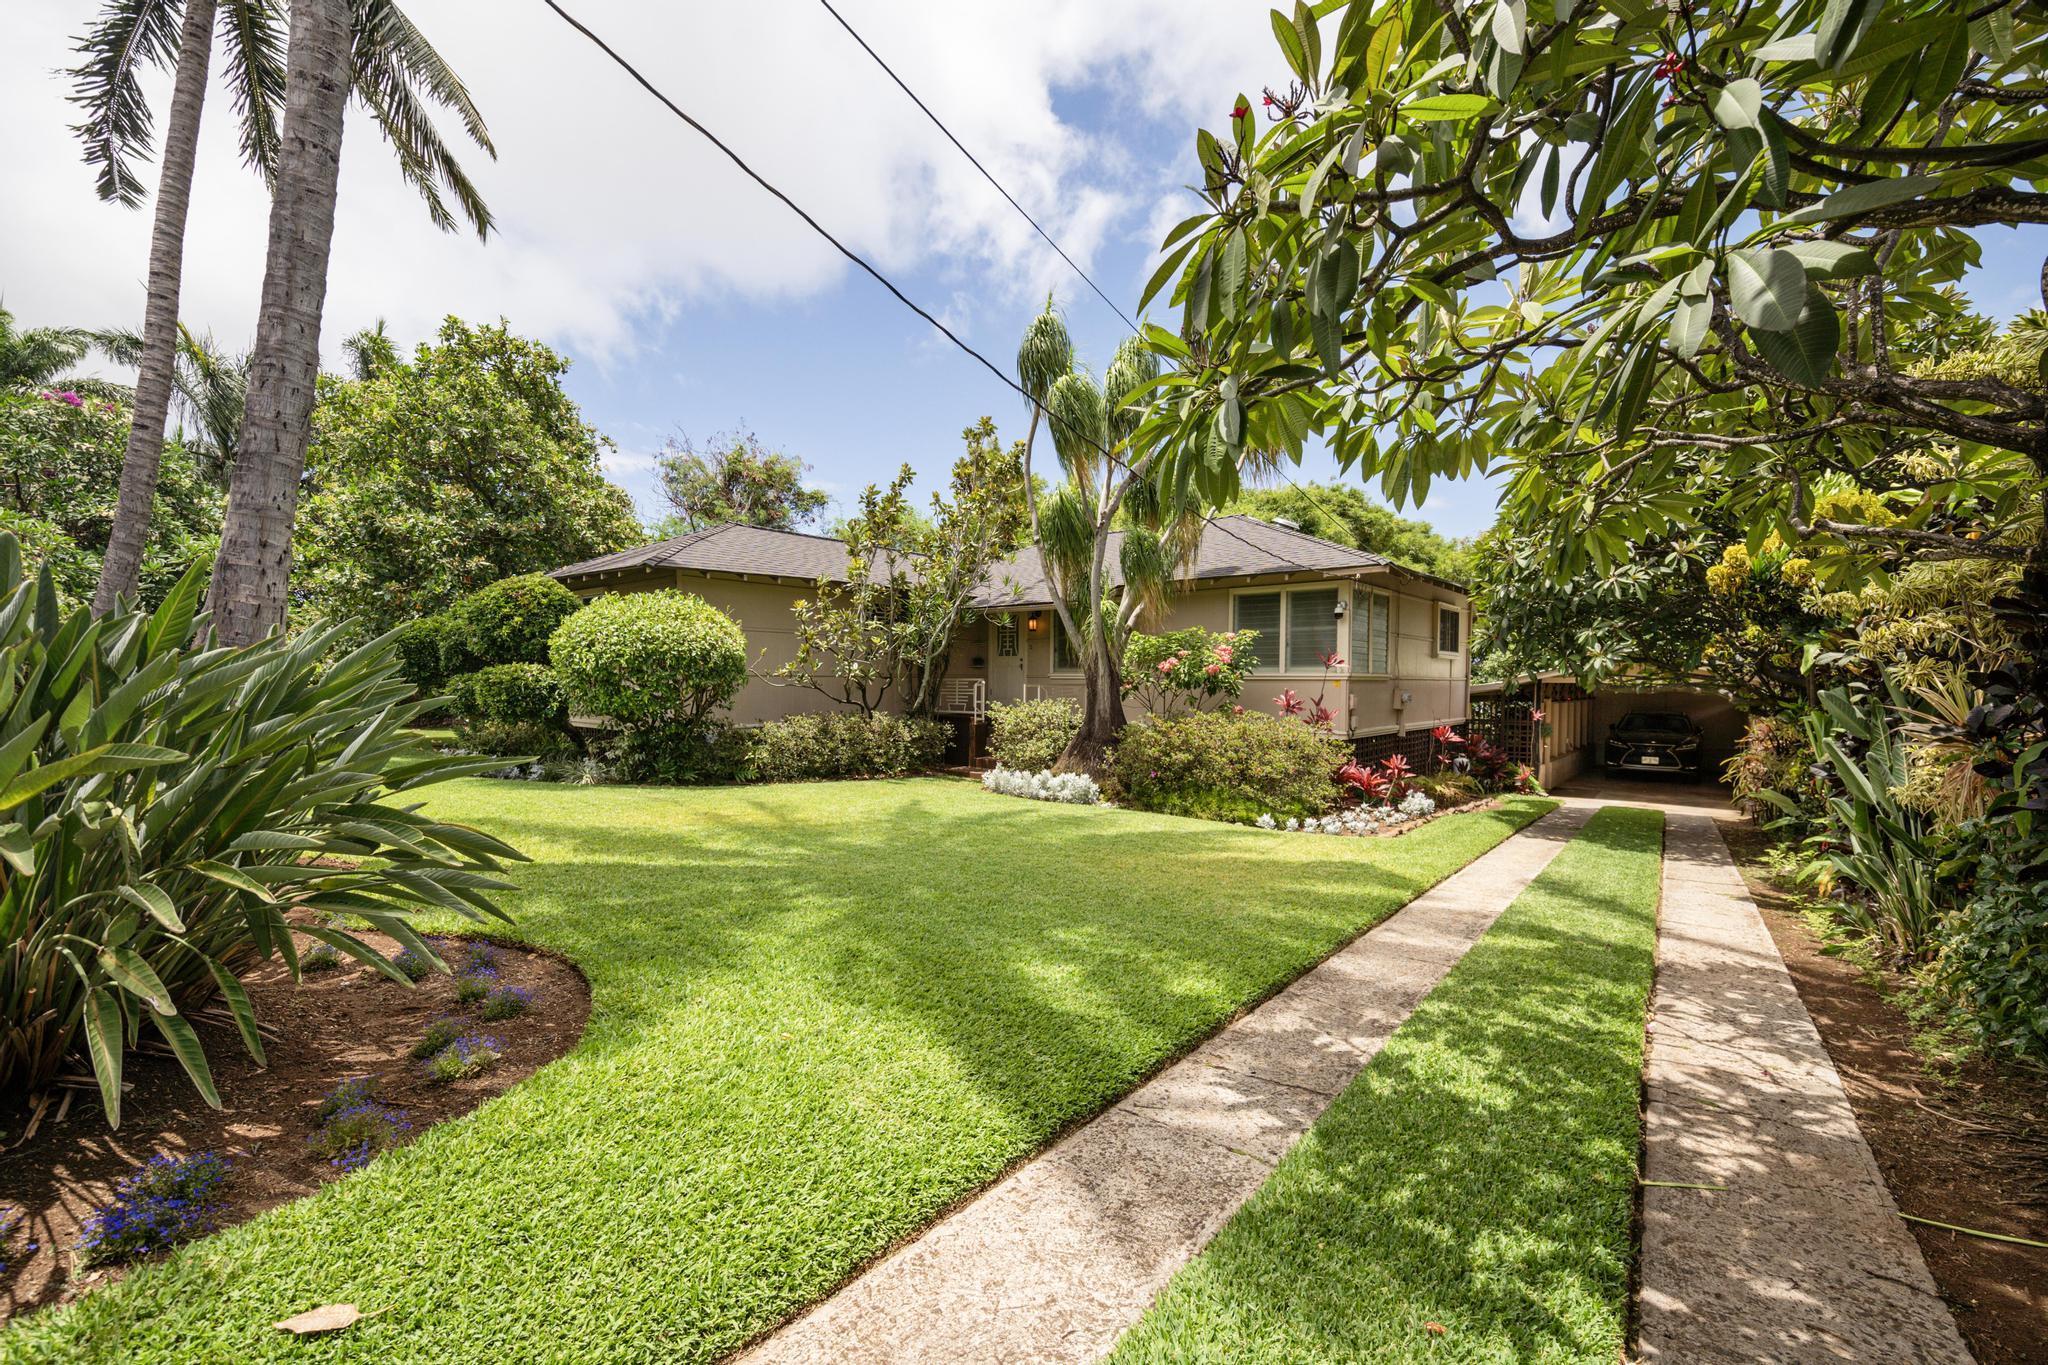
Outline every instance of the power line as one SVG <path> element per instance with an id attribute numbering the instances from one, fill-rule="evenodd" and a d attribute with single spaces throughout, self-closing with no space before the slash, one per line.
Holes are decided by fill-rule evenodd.
<path id="1" fill-rule="evenodd" d="M 1140 331 L 1139 325 L 1128 316 L 970 151 L 828 0 L 819 1 L 839 24 L 979 172 L 1037 232 L 1040 237 L 1084 280 L 1098 297 L 1135 333 Z"/>
<path id="2" fill-rule="evenodd" d="M 1028 402 L 1035 401 L 1021 385 L 907 295 L 866 259 L 843 243 L 796 202 L 758 172 L 730 146 L 673 101 L 599 35 L 568 12 L 557 0 L 543 0 L 563 21 L 587 38 L 638 84 L 686 124 L 710 142 L 754 182 L 798 216 L 810 228 L 882 286 L 899 301 Z"/>

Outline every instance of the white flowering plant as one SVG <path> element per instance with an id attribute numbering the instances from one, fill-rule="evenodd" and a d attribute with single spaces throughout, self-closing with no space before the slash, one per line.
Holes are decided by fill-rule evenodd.
<path id="1" fill-rule="evenodd" d="M 1278 819 L 1270 813 L 1260 816 L 1255 823 L 1259 828 L 1289 832 L 1336 835 L 1365 835 L 1411 823 L 1434 814 L 1437 808 L 1434 800 L 1422 791 L 1409 791 L 1397 805 L 1359 805 L 1319 817 Z"/>
<path id="2" fill-rule="evenodd" d="M 983 774 L 982 784 L 986 790 L 999 794 L 1067 804 L 1098 804 L 1101 799 L 1100 788 L 1092 778 L 1082 773 L 1056 773 L 1049 769 L 1035 772 L 999 766 Z"/>

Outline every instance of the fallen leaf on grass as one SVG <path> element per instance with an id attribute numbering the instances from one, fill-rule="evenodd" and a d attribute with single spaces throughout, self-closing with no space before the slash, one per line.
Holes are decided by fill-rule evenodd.
<path id="1" fill-rule="evenodd" d="M 1434 1336 L 1443 1336 L 1447 1330 L 1443 1324 L 1433 1321 L 1429 1321 L 1424 1324 L 1425 1331 Z"/>
<path id="2" fill-rule="evenodd" d="M 272 1324 L 275 1328 L 296 1335 L 309 1335 L 343 1330 L 374 1314 L 361 1313 L 354 1304 L 341 1303 L 322 1306 Z"/>

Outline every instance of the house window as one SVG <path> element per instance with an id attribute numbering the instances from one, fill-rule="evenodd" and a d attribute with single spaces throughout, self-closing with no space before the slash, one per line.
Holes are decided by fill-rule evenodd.
<path id="1" fill-rule="evenodd" d="M 1439 606 L 1439 624 L 1438 647 L 1441 654 L 1457 654 L 1461 647 L 1462 613 L 1459 609 Z"/>
<path id="2" fill-rule="evenodd" d="M 1019 651 L 1019 629 L 1014 617 L 997 620 L 996 626 L 996 652 L 998 656 L 1007 658 L 1016 657 Z"/>
<path id="3" fill-rule="evenodd" d="M 1081 661 L 1077 650 L 1063 623 L 1055 613 L 1052 618 L 1053 668 L 1056 673 L 1068 673 L 1081 671 Z"/>
<path id="4" fill-rule="evenodd" d="M 1367 592 L 1364 612 L 1365 628 L 1364 648 L 1359 651 L 1364 673 L 1384 677 L 1390 672 L 1391 596 L 1380 592 Z"/>
<path id="5" fill-rule="evenodd" d="M 1255 671 L 1313 674 L 1323 671 L 1323 657 L 1339 653 L 1341 624 L 1337 611 L 1343 591 L 1334 587 L 1240 593 L 1233 598 L 1233 630 L 1258 632 L 1251 648 Z M 1384 670 L 1384 612 L 1380 618 L 1380 656 Z"/>
<path id="6" fill-rule="evenodd" d="M 1254 669 L 1260 671 L 1277 671 L 1280 662 L 1283 593 L 1275 592 L 1240 594 L 1234 598 L 1233 631 L 1256 631 L 1256 637 L 1251 646 Z"/>
<path id="7" fill-rule="evenodd" d="M 1287 599 L 1286 659 L 1288 672 L 1303 673 L 1322 671 L 1325 658 L 1337 655 L 1339 620 L 1336 611 L 1339 598 L 1338 588 L 1288 592 Z"/>

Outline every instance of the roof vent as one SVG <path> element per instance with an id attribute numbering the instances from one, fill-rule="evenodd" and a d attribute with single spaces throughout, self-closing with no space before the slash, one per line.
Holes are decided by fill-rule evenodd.
<path id="1" fill-rule="evenodd" d="M 1301 527 L 1299 523 L 1288 518 L 1276 516 L 1272 519 L 1272 523 L 1290 530 L 1300 531 Z"/>

